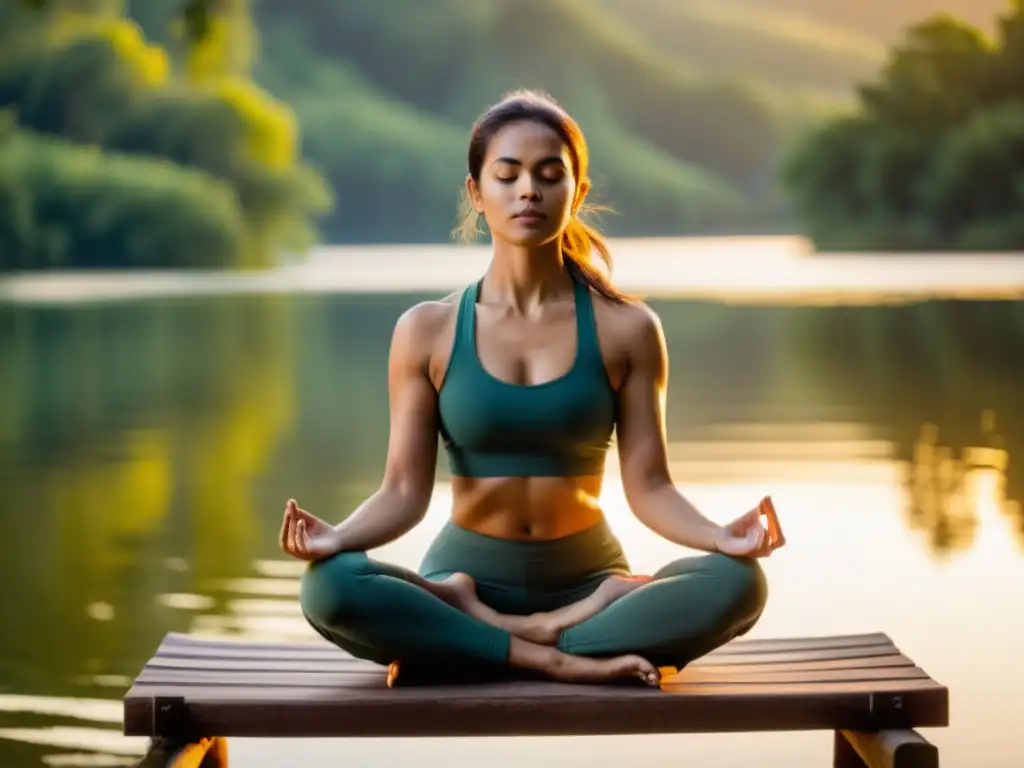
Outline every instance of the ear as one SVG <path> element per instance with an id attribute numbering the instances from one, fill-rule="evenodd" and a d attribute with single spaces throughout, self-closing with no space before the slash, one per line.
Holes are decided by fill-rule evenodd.
<path id="1" fill-rule="evenodd" d="M 484 211 L 482 198 L 480 194 L 478 185 L 472 177 L 467 174 L 465 181 L 466 191 L 470 202 L 474 210 L 478 215 L 482 215 Z"/>

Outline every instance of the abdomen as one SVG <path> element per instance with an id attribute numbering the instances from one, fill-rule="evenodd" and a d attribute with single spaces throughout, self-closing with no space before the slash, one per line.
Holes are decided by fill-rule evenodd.
<path id="1" fill-rule="evenodd" d="M 496 477 L 478 478 L 452 477 L 453 500 L 452 521 L 461 527 L 486 535 L 502 538 L 522 540 L 546 540 L 560 538 L 587 529 L 601 520 L 604 514 L 596 501 L 601 489 L 601 476 L 579 477 Z"/>

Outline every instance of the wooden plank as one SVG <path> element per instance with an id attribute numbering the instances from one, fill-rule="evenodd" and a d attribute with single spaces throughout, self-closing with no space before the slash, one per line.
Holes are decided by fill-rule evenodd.
<path id="1" fill-rule="evenodd" d="M 125 698 L 125 734 L 150 735 L 153 696 L 186 696 L 193 727 L 202 733 L 232 736 L 299 737 L 328 736 L 370 737 L 639 734 L 830 729 L 868 730 L 887 727 L 924 727 L 948 725 L 948 692 L 932 680 L 913 680 L 794 685 L 728 686 L 696 685 L 659 690 L 608 686 L 561 686 L 554 684 L 509 684 L 432 688 L 386 689 L 274 688 L 262 696 L 249 689 L 208 687 L 200 690 L 170 686 L 135 685 Z M 899 712 L 876 706 L 882 690 L 900 696 Z"/>
<path id="2" fill-rule="evenodd" d="M 755 653 L 734 653 L 728 645 L 691 662 L 690 666 L 727 663 L 739 665 L 744 664 L 787 663 L 817 660 L 864 658 L 895 655 L 899 653 L 898 649 L 890 643 L 875 645 L 857 645 L 842 647 L 787 651 L 781 650 L 766 650 Z M 237 646 L 198 648 L 183 645 L 171 651 L 161 651 L 156 658 L 245 660 L 252 661 L 283 661 L 332 662 L 357 664 L 362 662 L 334 651 L 329 646 L 316 652 L 293 652 L 251 649 Z"/>
<path id="3" fill-rule="evenodd" d="M 379 672 L 364 670 L 360 673 L 345 672 L 339 673 L 318 671 L 266 672 L 215 671 L 207 670 L 144 670 L 136 680 L 141 684 L 154 685 L 267 687 L 320 687 L 337 688 L 372 680 L 380 680 L 384 673 L 383 668 Z M 706 670 L 699 668 L 687 669 L 666 679 L 663 683 L 676 686 L 704 682 L 739 684 L 839 682 L 878 680 L 896 680 L 926 678 L 924 671 L 916 667 L 896 667 L 876 669 L 851 668 L 832 670 L 792 670 L 769 667 L 753 673 L 742 667 Z"/>
<path id="4" fill-rule="evenodd" d="M 781 671 L 846 669 L 850 668 L 869 669 L 891 667 L 915 666 L 914 662 L 904 654 L 891 654 L 884 656 L 858 657 L 852 658 L 830 658 L 804 661 L 798 660 L 775 664 L 755 663 L 737 665 L 717 662 L 692 665 L 686 669 L 714 670 L 730 670 L 739 667 L 750 673 L 765 671 Z"/>
<path id="5" fill-rule="evenodd" d="M 898 651 L 894 646 L 866 646 L 860 647 L 804 651 L 752 654 L 741 654 L 733 655 L 728 653 L 710 654 L 697 659 L 689 664 L 689 668 L 727 663 L 734 666 L 741 666 L 751 664 L 778 664 L 795 663 L 819 660 L 861 659 L 896 655 Z"/>
<path id="6" fill-rule="evenodd" d="M 948 691 L 902 654 L 884 633 L 831 637 L 737 640 L 704 656 L 663 681 L 660 691 L 641 685 L 578 686 L 530 680 L 387 689 L 385 667 L 356 659 L 328 643 L 264 643 L 167 635 L 124 698 L 126 735 L 155 735 L 152 718 L 154 697 L 181 697 L 192 725 L 201 735 L 306 736 L 412 736 L 605 734 L 827 729 L 856 731 L 936 726 L 948 723 Z"/>
<path id="7" fill-rule="evenodd" d="M 751 638 L 741 637 L 730 642 L 727 647 L 744 649 L 794 650 L 804 646 L 817 648 L 828 647 L 845 647 L 853 645 L 865 645 L 888 644 L 893 641 L 883 631 L 859 634 L 804 636 L 784 638 Z M 269 642 L 249 640 L 243 637 L 207 637 L 176 632 L 168 632 L 160 645 L 171 646 L 215 647 L 231 646 L 273 651 L 303 650 L 312 652 L 328 649 L 337 653 L 345 654 L 346 652 L 318 638 L 299 642 Z"/>
<path id="8" fill-rule="evenodd" d="M 361 674 L 385 670 L 383 666 L 349 657 L 326 661 L 302 661 L 274 659 L 250 659 L 156 656 L 145 664 L 144 670 L 161 669 L 184 669 L 219 671 L 275 672 L 313 672 L 336 673 L 346 672 Z M 880 656 L 799 660 L 793 657 L 789 662 L 729 664 L 729 659 L 718 659 L 689 667 L 709 670 L 730 669 L 739 666 L 753 673 L 760 671 L 832 669 L 849 668 L 875 668 L 899 666 L 914 666 L 914 662 L 902 653 Z"/>
<path id="9" fill-rule="evenodd" d="M 443 686 L 412 686 L 405 688 L 387 689 L 376 684 L 333 686 L 302 685 L 259 687 L 224 685 L 191 686 L 187 683 L 135 683 L 126 695 L 126 699 L 137 700 L 156 696 L 185 698 L 189 704 L 204 702 L 249 701 L 272 707 L 276 702 L 295 701 L 305 696 L 327 701 L 364 702 L 370 705 L 382 702 L 412 704 L 454 702 L 487 698 L 496 700 L 566 698 L 619 700 L 652 698 L 663 702 L 672 695 L 693 696 L 711 695 L 732 697 L 799 696 L 805 694 L 849 694 L 891 693 L 945 689 L 932 679 L 926 677 L 890 680 L 778 683 L 734 682 L 723 684 L 700 681 L 689 683 L 666 683 L 659 689 L 640 684 L 616 685 L 574 685 L 529 681 L 516 681 Z"/>
<path id="10" fill-rule="evenodd" d="M 159 647 L 156 655 L 178 657 L 275 658 L 299 661 L 320 660 L 353 659 L 346 652 L 326 642 L 290 643 L 261 643 L 238 640 L 198 638 L 178 633 L 169 633 Z M 823 651 L 830 649 L 884 648 L 896 651 L 893 642 L 882 632 L 861 635 L 735 640 L 720 648 L 714 650 L 706 657 L 771 653 L 787 653 L 803 651 Z"/>

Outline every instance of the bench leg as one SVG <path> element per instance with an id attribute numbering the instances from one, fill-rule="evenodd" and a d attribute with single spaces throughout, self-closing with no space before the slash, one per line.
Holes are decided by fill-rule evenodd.
<path id="1" fill-rule="evenodd" d="M 939 768 L 938 748 L 915 731 L 907 729 L 872 732 L 848 731 L 836 731 L 834 735 L 834 768 Z"/>
<path id="2" fill-rule="evenodd" d="M 226 739 L 220 738 L 204 738 L 194 743 L 177 743 L 162 739 L 153 739 L 146 754 L 133 768 L 228 768 L 227 749 Z"/>

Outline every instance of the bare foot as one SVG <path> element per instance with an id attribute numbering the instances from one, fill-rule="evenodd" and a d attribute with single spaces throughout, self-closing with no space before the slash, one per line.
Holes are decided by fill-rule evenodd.
<path id="1" fill-rule="evenodd" d="M 656 667 L 642 657 L 635 655 L 626 655 L 605 659 L 598 659 L 559 653 L 550 666 L 542 671 L 558 681 L 573 683 L 599 683 L 628 678 L 636 678 L 653 687 L 659 687 L 660 675 Z"/>
<path id="2" fill-rule="evenodd" d="M 480 601 L 476 594 L 474 580 L 467 574 L 458 572 L 453 574 L 445 579 L 432 583 L 432 591 L 444 601 L 463 611 L 472 615 L 472 610 Z"/>
<path id="3" fill-rule="evenodd" d="M 547 619 L 547 614 L 537 614 L 526 616 L 501 614 L 488 606 L 477 596 L 473 579 L 467 574 L 459 572 L 432 584 L 431 591 L 443 600 L 473 617 L 488 624 L 504 629 L 525 640 L 543 645 L 555 645 L 561 629 Z"/>
<path id="4" fill-rule="evenodd" d="M 428 589 L 441 599 L 484 623 L 504 629 L 524 640 L 544 646 L 554 646 L 563 631 L 588 619 L 630 592 L 652 580 L 651 576 L 609 577 L 592 594 L 580 601 L 555 611 L 537 613 L 526 616 L 501 614 L 483 603 L 477 596 L 473 579 L 467 574 L 459 572 L 437 582 L 430 582 Z"/>
<path id="5" fill-rule="evenodd" d="M 520 637 L 544 645 L 554 645 L 563 631 L 592 617 L 616 601 L 639 587 L 653 580 L 650 576 L 613 576 L 604 580 L 592 594 L 578 602 L 552 612 L 539 613 L 526 617 L 522 625 L 522 631 L 517 633 Z"/>

